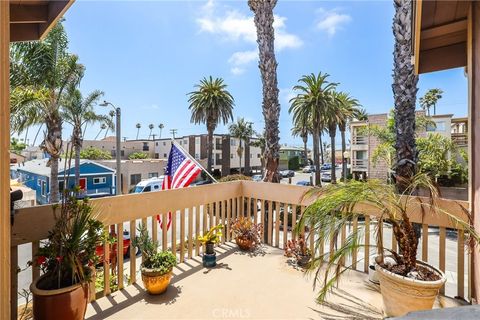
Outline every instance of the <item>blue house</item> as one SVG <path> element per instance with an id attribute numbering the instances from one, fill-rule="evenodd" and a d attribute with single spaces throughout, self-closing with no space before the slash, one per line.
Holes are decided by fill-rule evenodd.
<path id="1" fill-rule="evenodd" d="M 102 165 L 90 160 L 82 160 L 80 162 L 80 175 L 79 186 L 82 191 L 81 196 L 95 197 L 106 196 L 115 194 L 115 170 Z M 11 167 L 11 170 L 24 185 L 36 191 L 36 199 L 38 204 L 45 204 L 49 202 L 50 188 L 50 167 L 47 167 L 48 159 L 38 159 L 25 162 Z M 71 190 L 75 184 L 75 172 L 74 161 L 72 160 L 70 169 L 65 170 L 65 159 L 61 159 L 59 163 L 59 172 L 58 176 L 59 184 L 59 189 L 62 190 L 66 187 Z"/>

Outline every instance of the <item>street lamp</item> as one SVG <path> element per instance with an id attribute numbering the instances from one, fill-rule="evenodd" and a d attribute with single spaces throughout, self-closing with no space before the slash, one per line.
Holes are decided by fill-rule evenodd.
<path id="1" fill-rule="evenodd" d="M 120 155 L 121 157 L 121 120 L 120 116 L 121 114 L 121 109 L 116 107 L 111 103 L 107 101 L 105 101 L 99 105 L 104 107 L 111 106 L 114 110 L 116 114 L 116 195 L 120 195 L 122 193 L 121 190 L 121 160 Z"/>
<path id="2" fill-rule="evenodd" d="M 350 152 L 346 151 L 343 154 L 343 158 L 344 166 L 343 164 L 344 170 L 344 181 L 346 184 L 347 180 L 347 165 L 348 161 L 347 160 L 350 156 Z"/>

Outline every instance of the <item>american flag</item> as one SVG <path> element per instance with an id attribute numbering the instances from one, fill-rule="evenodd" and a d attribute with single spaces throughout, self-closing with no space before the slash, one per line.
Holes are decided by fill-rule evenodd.
<path id="1" fill-rule="evenodd" d="M 173 143 L 171 149 L 169 156 L 162 187 L 162 190 L 174 189 L 186 187 L 195 179 L 202 170 L 202 168 L 194 161 L 188 157 Z M 172 221 L 172 214 L 170 211 L 168 214 L 167 229 L 169 229 Z M 163 228 L 163 223 L 160 215 L 158 218 L 161 228 Z"/>

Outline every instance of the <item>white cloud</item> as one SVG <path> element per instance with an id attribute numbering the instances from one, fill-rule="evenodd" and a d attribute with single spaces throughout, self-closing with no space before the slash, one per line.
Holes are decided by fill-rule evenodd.
<path id="1" fill-rule="evenodd" d="M 245 71 L 245 69 L 240 67 L 232 67 L 231 69 L 231 73 L 235 75 L 240 75 L 244 73 Z"/>
<path id="2" fill-rule="evenodd" d="M 219 6 L 214 0 L 210 0 L 201 8 L 199 18 L 196 20 L 201 32 L 210 33 L 216 35 L 221 39 L 225 41 L 240 42 L 244 42 L 248 44 L 256 44 L 256 30 L 252 15 L 247 15 L 239 11 L 226 6 Z M 275 15 L 273 24 L 275 31 L 275 41 L 276 49 L 280 51 L 286 49 L 300 48 L 304 42 L 296 35 L 286 31 L 286 18 L 281 16 Z M 256 50 L 236 52 L 230 57 L 229 63 L 233 65 L 231 71 L 235 74 L 239 74 L 243 73 L 245 65 L 252 62 L 257 59 L 258 55 Z"/>
<path id="3" fill-rule="evenodd" d="M 330 37 L 334 36 L 337 31 L 341 29 L 352 20 L 351 16 L 344 13 L 340 13 L 338 9 L 327 10 L 322 8 L 317 10 L 319 18 L 316 23 L 316 27 L 320 30 L 326 32 Z"/>

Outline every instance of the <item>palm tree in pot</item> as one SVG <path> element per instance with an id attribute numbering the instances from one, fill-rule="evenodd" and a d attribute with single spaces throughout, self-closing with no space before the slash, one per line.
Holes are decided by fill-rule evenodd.
<path id="1" fill-rule="evenodd" d="M 466 212 L 463 218 L 444 210 L 438 203 L 438 190 L 430 178 L 425 174 L 418 174 L 413 177 L 403 193 L 398 193 L 395 185 L 373 179 L 366 182 L 353 181 L 345 184 L 330 185 L 323 189 L 315 188 L 307 192 L 306 197 L 316 198 L 315 202 L 306 209 L 294 231 L 299 235 L 305 226 L 312 226 L 312 234 L 316 234 L 315 243 L 315 253 L 325 242 L 336 243 L 342 229 L 350 224 L 354 220 L 362 217 L 365 212 L 379 212 L 375 227 L 377 256 L 376 266 L 386 313 L 389 316 L 399 316 L 411 311 L 430 309 L 440 289 L 447 279 L 443 272 L 424 262 L 417 260 L 418 237 L 415 232 L 409 213 L 418 212 L 422 217 L 426 214 L 436 215 L 440 218 L 446 217 L 469 235 L 470 243 L 478 243 L 480 237 L 470 225 L 470 217 Z M 356 228 L 335 252 L 329 252 L 315 257 L 310 265 L 309 270 L 315 272 L 315 283 L 322 282 L 318 300 L 323 301 L 329 291 L 343 273 L 350 269 L 342 264 L 349 257 L 354 257 L 354 252 L 365 245 L 361 243 L 365 233 L 364 228 Z M 399 247 L 400 254 L 383 246 L 382 227 L 383 222 L 391 224 L 393 233 Z M 430 193 L 429 199 L 415 197 L 415 193 L 420 187 Z M 327 264 L 326 269 L 321 269 L 325 260 Z"/>

